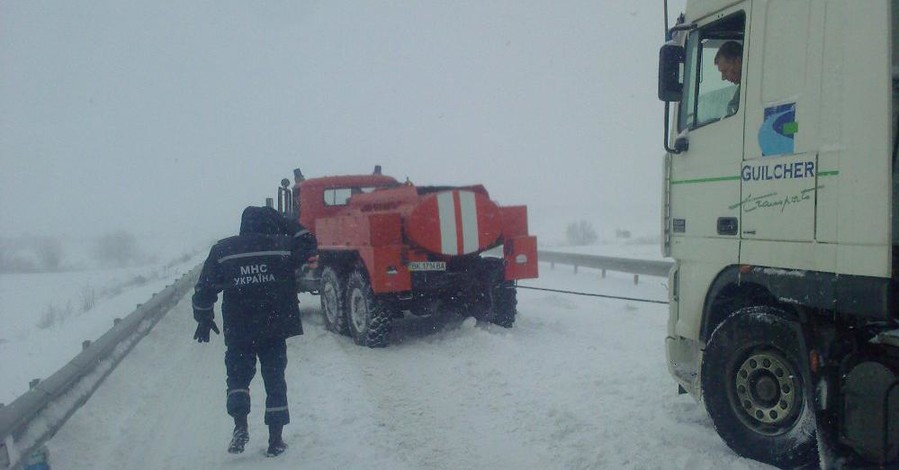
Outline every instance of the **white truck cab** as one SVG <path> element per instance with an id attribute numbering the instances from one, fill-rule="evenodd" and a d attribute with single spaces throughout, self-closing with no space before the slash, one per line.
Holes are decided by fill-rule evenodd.
<path id="1" fill-rule="evenodd" d="M 687 0 L 686 9 L 660 53 L 659 96 L 667 104 L 663 201 L 663 252 L 676 260 L 670 275 L 670 313 L 666 344 L 670 371 L 682 390 L 703 401 L 720 435 L 736 453 L 783 467 L 798 467 L 819 459 L 828 465 L 899 464 L 899 309 L 895 261 L 899 199 L 896 187 L 899 87 L 899 0 Z"/>

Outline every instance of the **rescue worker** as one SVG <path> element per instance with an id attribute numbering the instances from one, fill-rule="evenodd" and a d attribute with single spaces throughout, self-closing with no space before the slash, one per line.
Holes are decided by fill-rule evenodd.
<path id="1" fill-rule="evenodd" d="M 265 423 L 269 429 L 269 444 L 265 455 L 274 457 L 283 453 L 288 448 L 282 437 L 282 428 L 290 422 L 285 371 L 287 362 L 286 338 L 303 334 L 296 292 L 295 270 L 315 249 L 315 238 L 297 223 L 290 223 L 271 207 L 251 207 L 243 210 L 239 235 L 220 240 L 212 248 L 204 264 L 192 298 L 194 319 L 199 323 L 193 338 L 201 343 L 209 341 L 211 331 L 220 334 L 214 319 L 213 307 L 218 298 L 218 293 L 223 291 L 222 318 L 226 351 L 225 355 L 228 414 L 233 417 L 235 426 L 227 452 L 242 453 L 249 438 L 247 416 L 250 411 L 250 383 L 256 372 L 256 361 L 258 357 L 266 394 Z"/>

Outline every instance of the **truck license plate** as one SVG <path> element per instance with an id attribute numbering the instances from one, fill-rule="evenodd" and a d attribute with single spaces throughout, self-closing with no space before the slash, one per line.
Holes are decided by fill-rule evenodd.
<path id="1" fill-rule="evenodd" d="M 409 271 L 446 271 L 446 263 L 442 261 L 413 261 L 408 263 L 408 267 Z"/>

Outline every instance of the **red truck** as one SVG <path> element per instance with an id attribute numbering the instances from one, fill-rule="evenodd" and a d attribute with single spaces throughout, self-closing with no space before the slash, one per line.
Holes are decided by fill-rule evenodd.
<path id="1" fill-rule="evenodd" d="M 298 291 L 319 294 L 327 328 L 336 333 L 350 335 L 358 345 L 381 347 L 388 345 L 391 321 L 407 312 L 419 316 L 432 316 L 447 310 L 455 310 L 504 327 L 512 327 L 516 314 L 516 280 L 536 278 L 538 273 L 536 238 L 528 234 L 527 206 L 501 206 L 492 200 L 483 185 L 459 186 L 417 186 L 381 174 L 378 166 L 373 174 L 325 177 L 306 179 L 295 169 L 295 184 L 289 189 L 289 181 L 285 179 L 279 192 L 278 210 L 299 222 L 315 234 L 318 244 L 318 257 L 301 268 L 298 278 Z"/>

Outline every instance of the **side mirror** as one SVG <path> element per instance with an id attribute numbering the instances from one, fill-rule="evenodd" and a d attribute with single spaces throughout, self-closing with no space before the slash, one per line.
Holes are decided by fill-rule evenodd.
<path id="1" fill-rule="evenodd" d="M 659 60 L 659 69 L 658 92 L 659 99 L 665 102 L 677 102 L 682 99 L 683 89 L 683 84 L 681 80 L 681 73 L 682 67 L 685 61 L 685 51 L 683 47 L 673 44 L 666 44 L 660 49 Z"/>

